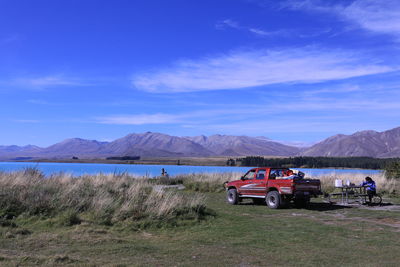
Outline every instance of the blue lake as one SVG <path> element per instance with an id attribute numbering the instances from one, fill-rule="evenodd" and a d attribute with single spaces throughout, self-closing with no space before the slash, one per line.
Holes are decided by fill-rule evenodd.
<path id="1" fill-rule="evenodd" d="M 152 177 L 160 175 L 162 167 L 171 175 L 194 173 L 204 173 L 215 172 L 219 173 L 228 172 L 235 172 L 244 173 L 252 167 L 231 167 L 209 166 L 157 165 L 138 165 L 116 164 L 74 163 L 45 163 L 23 162 L 0 162 L 0 171 L 5 171 L 5 172 L 21 170 L 28 167 L 34 167 L 39 169 L 47 175 L 63 172 L 72 174 L 77 176 L 85 174 L 108 173 L 120 173 L 125 172 L 136 175 Z M 378 170 L 338 169 L 313 169 L 295 168 L 304 172 L 308 176 L 323 174 L 329 174 L 334 172 L 339 173 L 361 173 L 365 175 L 371 175 L 381 172 Z"/>

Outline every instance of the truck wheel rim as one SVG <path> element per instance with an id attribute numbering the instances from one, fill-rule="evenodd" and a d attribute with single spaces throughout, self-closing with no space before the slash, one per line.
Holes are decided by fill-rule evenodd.
<path id="1" fill-rule="evenodd" d="M 270 196 L 268 200 L 268 201 L 271 206 L 275 205 L 276 201 L 275 197 L 274 196 Z"/>
<path id="2" fill-rule="evenodd" d="M 228 194 L 228 200 L 231 201 L 233 200 L 233 194 L 234 193 L 230 192 Z"/>

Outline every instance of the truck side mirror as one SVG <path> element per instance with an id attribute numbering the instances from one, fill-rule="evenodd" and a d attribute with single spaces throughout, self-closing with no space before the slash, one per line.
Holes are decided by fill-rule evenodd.
<path id="1" fill-rule="evenodd" d="M 244 176 L 240 176 L 242 177 L 239 179 L 244 180 L 245 180 L 245 177 Z"/>
<path id="2" fill-rule="evenodd" d="M 275 179 L 276 178 L 276 174 L 274 173 L 272 174 L 270 174 L 269 179 Z"/>

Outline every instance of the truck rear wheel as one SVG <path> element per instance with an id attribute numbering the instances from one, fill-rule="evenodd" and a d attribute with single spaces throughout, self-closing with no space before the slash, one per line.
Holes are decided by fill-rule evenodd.
<path id="1" fill-rule="evenodd" d="M 233 205 L 239 204 L 238 203 L 238 197 L 237 190 L 233 188 L 227 191 L 227 202 Z"/>
<path id="2" fill-rule="evenodd" d="M 272 209 L 276 209 L 280 208 L 281 204 L 281 197 L 278 191 L 271 191 L 267 193 L 266 199 L 266 203 L 268 207 Z"/>

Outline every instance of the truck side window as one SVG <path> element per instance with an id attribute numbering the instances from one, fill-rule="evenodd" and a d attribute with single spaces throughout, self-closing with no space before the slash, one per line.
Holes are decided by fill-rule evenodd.
<path id="1" fill-rule="evenodd" d="M 266 171 L 264 170 L 259 170 L 257 174 L 256 180 L 257 178 L 257 180 L 261 180 L 265 179 L 265 175 Z"/>
<path id="2" fill-rule="evenodd" d="M 278 170 L 271 170 L 270 172 L 269 179 L 276 179 L 277 176 L 279 176 L 279 174 Z"/>
<path id="3" fill-rule="evenodd" d="M 245 175 L 243 176 L 244 180 L 247 180 L 254 179 L 255 171 L 256 170 L 251 170 Z"/>

